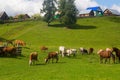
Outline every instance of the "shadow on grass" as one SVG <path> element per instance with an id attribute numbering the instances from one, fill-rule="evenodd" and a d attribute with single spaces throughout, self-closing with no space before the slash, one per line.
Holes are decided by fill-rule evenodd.
<path id="1" fill-rule="evenodd" d="M 96 26 L 86 25 L 82 25 L 76 24 L 68 26 L 66 26 L 63 24 L 51 24 L 50 27 L 54 27 L 58 28 L 62 27 L 60 28 L 73 29 L 93 29 L 98 28 Z"/>

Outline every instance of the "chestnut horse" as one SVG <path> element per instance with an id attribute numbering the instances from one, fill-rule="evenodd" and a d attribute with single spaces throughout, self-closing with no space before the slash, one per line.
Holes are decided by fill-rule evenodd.
<path id="1" fill-rule="evenodd" d="M 118 57 L 119 61 L 120 64 L 120 49 L 119 49 L 115 47 L 111 48 L 114 50 L 112 51 L 116 53 L 116 57 Z"/>
<path id="2" fill-rule="evenodd" d="M 96 53 L 100 55 L 100 63 L 103 63 L 103 59 L 105 59 L 105 62 L 104 63 L 108 62 L 107 61 L 108 58 L 109 60 L 109 64 L 110 62 L 110 60 L 111 56 L 114 64 L 115 62 L 115 56 L 112 52 L 112 49 L 111 51 L 108 47 L 106 50 L 101 49 Z"/>
<path id="3" fill-rule="evenodd" d="M 3 49 L 3 53 L 7 55 L 9 54 L 12 55 L 16 55 L 16 47 L 15 47 L 7 46 L 9 47 L 4 47 Z"/>
<path id="4" fill-rule="evenodd" d="M 58 52 L 49 52 L 47 58 L 45 60 L 46 63 L 50 61 L 50 59 L 52 59 L 52 63 L 53 63 L 53 59 L 56 59 L 56 64 L 58 61 Z"/>

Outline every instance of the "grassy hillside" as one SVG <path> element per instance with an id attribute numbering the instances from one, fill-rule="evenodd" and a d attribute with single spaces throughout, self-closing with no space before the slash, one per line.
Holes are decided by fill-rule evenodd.
<path id="1" fill-rule="evenodd" d="M 57 21 L 53 22 L 52 22 L 50 27 L 48 27 L 46 23 L 41 21 L 30 21 L 14 23 L 6 24 L 1 24 L 0 27 L 0 39 L 1 41 L 15 39 L 19 39 L 24 40 L 27 44 L 26 46 L 30 48 L 31 49 L 26 49 L 24 47 L 22 53 L 23 57 L 11 58 L 6 58 L 0 57 L 0 72 L 1 70 L 0 76 L 0 80 L 118 80 L 120 79 L 119 74 L 120 67 L 119 69 L 120 64 L 99 64 L 99 57 L 100 56 L 96 55 L 96 51 L 101 48 L 105 49 L 106 47 L 110 47 L 115 46 L 120 48 L 120 21 L 120 17 L 97 17 L 95 18 L 86 18 L 78 19 L 78 21 L 76 25 L 72 25 L 74 29 L 69 29 L 62 25 L 58 22 Z M 68 48 L 76 48 L 83 47 L 87 48 L 92 47 L 95 49 L 95 55 L 83 55 L 83 56 L 78 53 L 76 57 L 72 57 L 68 58 L 69 57 L 62 58 L 60 57 L 59 63 L 55 64 L 50 63 L 45 65 L 44 63 L 44 59 L 47 55 L 47 53 L 45 53 L 41 52 L 39 48 L 44 45 L 49 48 L 49 51 L 54 51 L 58 50 L 58 47 L 62 45 L 67 47 Z M 39 62 L 37 62 L 37 65 L 33 66 L 29 66 L 28 63 L 29 57 L 29 53 L 33 51 L 37 51 L 39 54 Z"/>

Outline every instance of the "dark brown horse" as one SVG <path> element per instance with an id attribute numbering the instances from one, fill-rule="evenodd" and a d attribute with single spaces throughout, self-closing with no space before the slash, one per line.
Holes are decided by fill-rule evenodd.
<path id="1" fill-rule="evenodd" d="M 116 57 L 118 57 L 119 61 L 120 64 L 120 49 L 119 49 L 115 47 L 111 48 L 114 50 L 112 51 L 116 53 Z"/>
<path id="2" fill-rule="evenodd" d="M 88 54 L 92 54 L 94 50 L 93 48 L 89 48 L 88 53 Z"/>
<path id="3" fill-rule="evenodd" d="M 100 55 L 100 63 L 103 63 L 103 59 L 105 59 L 105 63 L 106 63 L 108 58 L 109 62 L 110 64 L 110 60 L 111 56 L 114 64 L 115 62 L 115 55 L 111 53 L 113 52 L 111 50 L 107 48 L 108 49 L 104 50 L 100 49 L 97 53 Z"/>

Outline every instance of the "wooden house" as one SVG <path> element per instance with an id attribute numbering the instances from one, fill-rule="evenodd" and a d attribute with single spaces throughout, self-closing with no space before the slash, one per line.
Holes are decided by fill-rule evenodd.
<path id="1" fill-rule="evenodd" d="M 103 14 L 103 13 L 102 9 L 98 6 L 99 7 L 88 7 L 87 10 L 92 10 L 94 12 L 94 16 L 102 16 Z"/>
<path id="2" fill-rule="evenodd" d="M 18 14 L 20 15 L 16 15 L 14 18 L 14 20 L 25 20 L 30 19 L 30 16 L 27 14 Z"/>
<path id="3" fill-rule="evenodd" d="M 94 12 L 91 10 L 82 10 L 81 12 L 80 10 L 79 17 L 93 17 L 94 16 Z"/>
<path id="4" fill-rule="evenodd" d="M 120 14 L 117 10 L 111 9 L 104 9 L 106 10 L 102 13 L 106 16 L 120 16 Z"/>
<path id="5" fill-rule="evenodd" d="M 0 20 L 4 20 L 2 21 L 7 20 L 9 19 L 9 18 L 7 14 L 5 13 L 7 12 L 2 11 L 4 12 L 0 12 Z"/>

